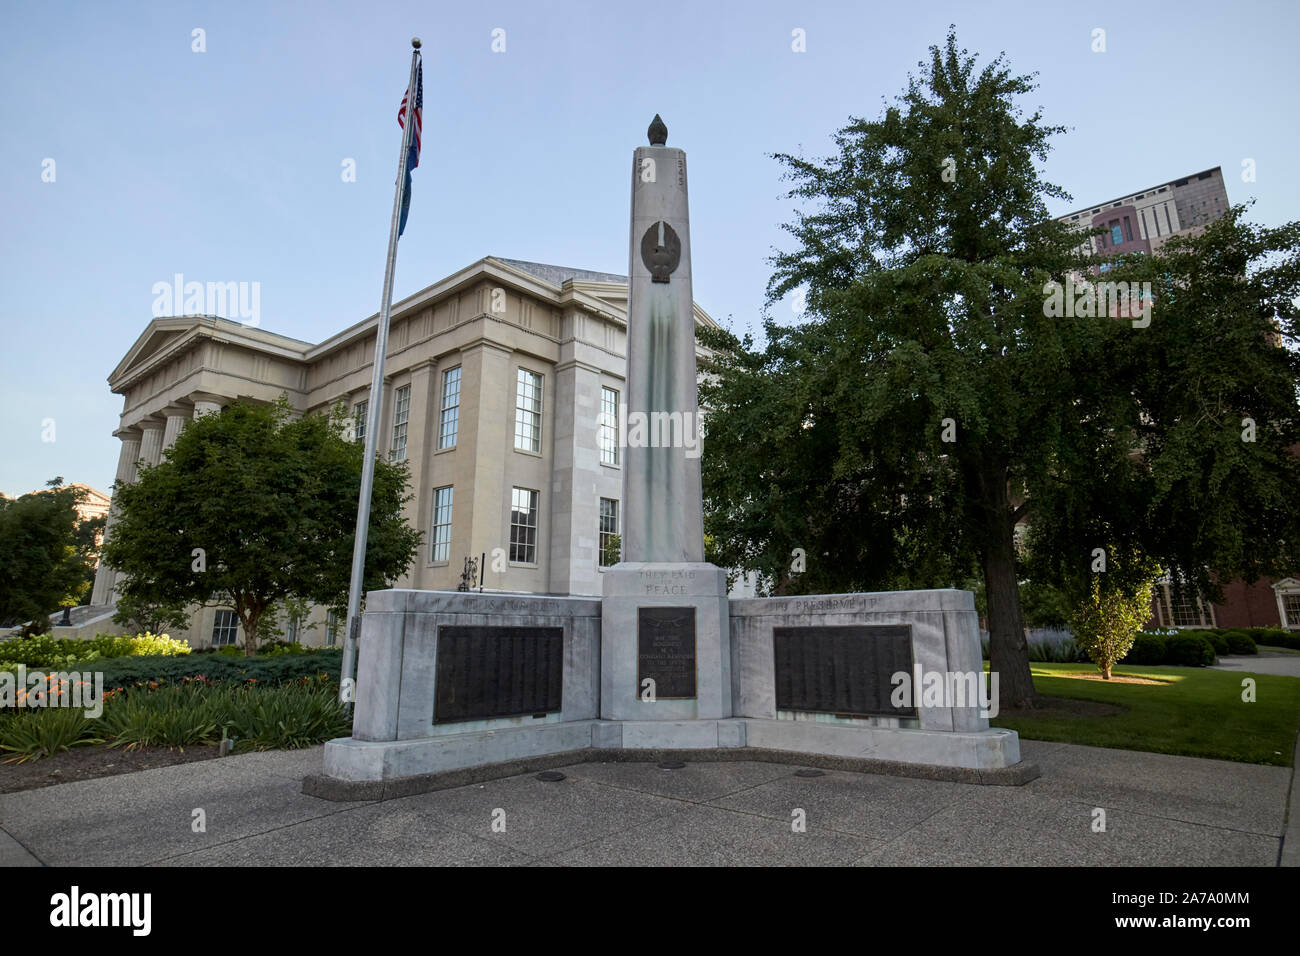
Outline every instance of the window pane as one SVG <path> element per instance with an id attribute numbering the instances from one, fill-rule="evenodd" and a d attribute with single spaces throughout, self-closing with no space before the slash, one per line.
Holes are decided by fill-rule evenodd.
<path id="1" fill-rule="evenodd" d="M 510 539 L 510 561 L 518 563 L 536 564 L 537 507 L 538 491 L 513 487 Z"/>
<path id="2" fill-rule="evenodd" d="M 541 404 L 542 380 L 540 375 L 521 368 L 518 372 L 517 387 L 515 435 L 515 448 L 528 451 L 541 451 Z"/>
<path id="3" fill-rule="evenodd" d="M 431 539 L 431 561 L 448 561 L 449 553 L 453 500 L 453 486 L 435 489 L 434 498 L 433 521 Z"/>
<path id="4" fill-rule="evenodd" d="M 1171 587 L 1170 596 L 1172 620 L 1173 625 L 1180 627 L 1198 626 L 1206 623 L 1203 616 L 1201 602 L 1196 594 L 1188 592 L 1181 588 Z"/>
<path id="5" fill-rule="evenodd" d="M 1300 628 L 1300 594 L 1288 594 L 1283 596 L 1283 605 L 1285 613 L 1285 620 L 1281 622 L 1282 626 L 1286 628 Z"/>
<path id="6" fill-rule="evenodd" d="M 600 450 L 602 463 L 617 465 L 619 460 L 617 440 L 619 424 L 618 392 L 609 388 L 602 388 L 602 395 L 600 429 Z"/>
<path id="7" fill-rule="evenodd" d="M 364 442 L 366 436 L 366 432 L 368 415 L 368 400 L 359 402 L 354 407 L 354 415 L 355 419 L 354 434 L 355 439 L 360 442 Z"/>
<path id="8" fill-rule="evenodd" d="M 444 372 L 438 445 L 440 449 L 454 446 L 457 441 L 461 372 L 461 368 L 457 367 Z"/>
<path id="9" fill-rule="evenodd" d="M 237 641 L 238 625 L 238 618 L 234 610 L 218 610 L 215 616 L 211 642 L 213 646 L 224 646 L 233 644 Z"/>
<path id="10" fill-rule="evenodd" d="M 395 402 L 392 446 L 390 452 L 390 459 L 394 461 L 405 461 L 406 453 L 407 425 L 409 418 L 410 394 L 411 387 L 407 385 L 397 389 Z"/>
<path id="11" fill-rule="evenodd" d="M 599 565 L 604 568 L 619 563 L 619 548 L 615 546 L 614 538 L 619 534 L 618 517 L 618 500 L 601 497 L 600 502 L 599 539 Z"/>

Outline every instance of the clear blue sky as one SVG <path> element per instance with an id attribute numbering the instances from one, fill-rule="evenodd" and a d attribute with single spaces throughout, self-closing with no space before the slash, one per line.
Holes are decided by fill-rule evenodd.
<path id="1" fill-rule="evenodd" d="M 260 282 L 262 328 L 315 342 L 373 313 L 379 305 L 400 132 L 394 118 L 407 77 L 410 36 L 423 38 L 425 57 L 424 154 L 415 176 L 411 219 L 400 247 L 395 296 L 399 299 L 488 254 L 623 273 L 627 265 L 628 162 L 656 111 L 690 158 L 694 287 L 697 302 L 737 329 L 754 325 L 763 306 L 769 256 L 790 213 L 772 151 L 826 155 L 832 134 L 852 115 L 876 116 L 951 21 L 963 46 L 987 59 L 1005 50 L 1016 73 L 1038 72 L 1041 87 L 1024 105 L 1072 129 L 1058 140 L 1045 172 L 1084 205 L 1220 164 L 1232 202 L 1256 198 L 1254 218 L 1269 225 L 1299 218 L 1296 42 L 1300 8 L 1294 2 L 1042 3 L 575 2 L 475 3 L 387 2 L 0 2 L 0 492 L 23 494 L 56 475 L 109 490 L 121 445 L 112 434 L 123 406 L 105 379 L 151 318 L 153 284 L 183 272 L 187 280 Z M 1257 163 L 1257 182 L 1240 181 L 1245 156 Z M 791 52 L 793 29 L 806 30 L 806 53 Z M 194 28 L 206 31 L 206 53 L 191 52 Z M 491 32 L 506 30 L 506 52 L 493 54 Z M 1106 29 L 1106 53 L 1091 52 L 1096 27 Z M 357 182 L 341 181 L 345 158 L 356 160 Z M 41 182 L 45 158 L 56 160 L 56 182 Z M 42 441 L 43 420 L 54 419 L 55 441 Z"/>

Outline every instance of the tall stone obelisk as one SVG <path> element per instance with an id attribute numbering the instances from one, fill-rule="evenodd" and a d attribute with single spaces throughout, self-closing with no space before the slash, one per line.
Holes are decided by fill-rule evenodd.
<path id="1" fill-rule="evenodd" d="M 635 149 L 632 168 L 626 395 L 620 429 L 623 475 L 622 561 L 603 575 L 601 717 L 621 721 L 714 721 L 731 716 L 731 667 L 725 571 L 704 562 L 700 456 L 703 442 L 699 423 L 685 151 L 666 146 L 667 128 L 657 114 L 648 131 L 650 145 Z M 684 724 L 641 732 L 642 746 L 671 746 L 719 732 L 714 725 Z M 627 735 L 637 731 L 624 726 L 622 746 L 632 746 Z"/>
<path id="2" fill-rule="evenodd" d="M 648 562 L 700 562 L 704 560 L 699 426 L 686 159 L 684 150 L 666 146 L 667 129 L 657 114 L 649 130 L 650 145 L 635 149 L 632 169 L 627 362 L 624 480 L 625 522 L 621 537 L 624 560 Z"/>

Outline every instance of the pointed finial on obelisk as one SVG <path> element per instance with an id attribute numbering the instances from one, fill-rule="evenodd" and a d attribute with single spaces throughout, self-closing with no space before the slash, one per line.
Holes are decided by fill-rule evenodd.
<path id="1" fill-rule="evenodd" d="M 661 146 L 665 145 L 667 136 L 667 128 L 660 116 L 656 114 L 648 129 L 648 134 L 650 145 L 655 146 Z"/>

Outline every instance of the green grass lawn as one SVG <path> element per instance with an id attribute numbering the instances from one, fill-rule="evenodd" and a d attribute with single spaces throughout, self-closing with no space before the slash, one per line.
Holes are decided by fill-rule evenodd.
<path id="1" fill-rule="evenodd" d="M 1300 678 L 1184 667 L 1144 666 L 1115 667 L 1114 675 L 1144 677 L 1162 682 L 1157 685 L 1085 681 L 1061 675 L 1098 672 L 1094 665 L 1031 663 L 1036 690 L 1040 695 L 1096 701 L 1128 708 L 1124 713 L 1093 717 L 1053 716 L 991 719 L 991 725 L 1016 730 L 1023 738 L 1201 757 L 1291 767 L 1300 715 Z M 1242 702 L 1242 679 L 1248 675 L 1256 681 L 1255 703 Z"/>
<path id="2" fill-rule="evenodd" d="M 1300 650 L 1266 645 L 1261 644 L 1257 646 L 1261 652 L 1274 653 L 1288 655 L 1300 655 Z"/>

